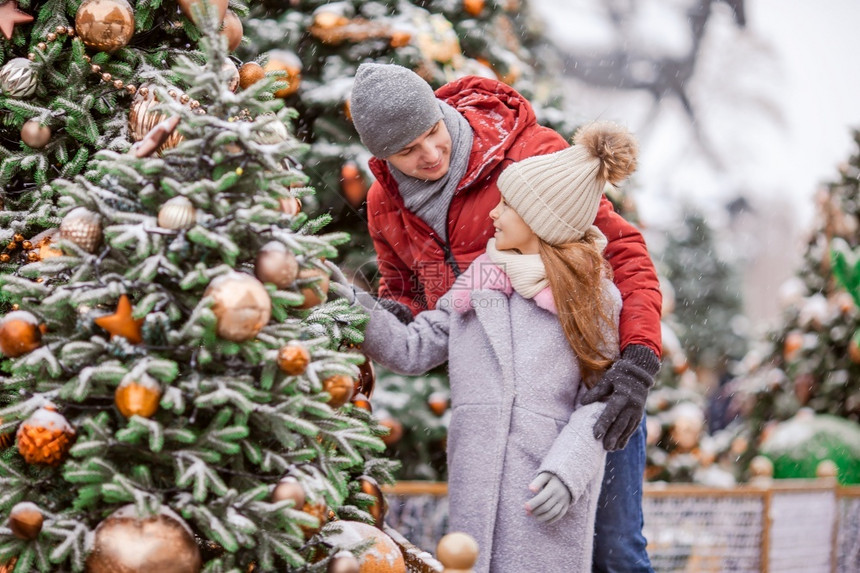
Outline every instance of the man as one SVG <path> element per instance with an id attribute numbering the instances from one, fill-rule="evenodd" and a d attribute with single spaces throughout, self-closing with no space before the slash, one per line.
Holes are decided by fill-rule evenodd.
<path id="1" fill-rule="evenodd" d="M 377 180 L 368 192 L 368 226 L 377 253 L 380 276 L 379 296 L 414 314 L 432 307 L 484 248 L 495 231 L 488 214 L 501 198 L 495 182 L 506 165 L 532 156 L 550 153 L 569 146 L 557 132 L 537 124 L 531 104 L 506 84 L 484 78 L 468 77 L 451 82 L 434 92 L 426 82 L 410 70 L 396 65 L 362 64 L 357 71 L 350 104 L 353 121 L 362 142 L 374 156 L 369 165 Z M 595 223 L 610 241 L 605 251 L 624 301 L 620 325 L 621 357 L 583 399 L 583 403 L 605 400 L 608 405 L 593 430 L 609 452 L 597 516 L 594 555 L 594 571 L 652 571 L 642 535 L 641 490 L 645 459 L 644 402 L 659 367 L 661 298 L 657 276 L 640 233 L 616 213 L 604 196 Z"/>

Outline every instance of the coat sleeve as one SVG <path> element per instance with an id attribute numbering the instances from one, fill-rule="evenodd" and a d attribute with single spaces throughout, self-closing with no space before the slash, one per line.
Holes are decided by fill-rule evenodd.
<path id="1" fill-rule="evenodd" d="M 606 405 L 600 402 L 580 407 L 573 412 L 568 423 L 558 435 L 539 468 L 538 473 L 546 471 L 556 475 L 569 490 L 574 501 L 583 494 L 588 486 L 600 473 L 604 467 L 606 454 L 602 441 L 594 438 L 593 427 Z"/>
<path id="2" fill-rule="evenodd" d="M 615 283 L 621 294 L 623 305 L 621 312 L 619 330 L 621 350 L 632 344 L 644 345 L 651 348 L 659 358 L 662 352 L 661 335 L 661 315 L 662 297 L 656 272 L 650 257 L 642 234 L 632 225 L 615 212 L 609 200 L 604 196 L 594 223 L 608 239 L 605 255 L 613 270 Z"/>
<path id="3" fill-rule="evenodd" d="M 385 309 L 366 293 L 357 293 L 356 301 L 368 311 L 370 319 L 365 331 L 365 339 L 361 346 L 362 350 L 367 356 L 393 371 L 404 375 L 420 375 L 448 360 L 448 346 L 450 314 L 446 309 L 451 305 L 442 305 L 442 309 L 420 312 L 409 325 L 404 324 L 394 315 Z"/>
<path id="4" fill-rule="evenodd" d="M 381 205 L 373 199 L 380 194 L 379 183 L 375 182 L 368 193 L 368 229 L 376 252 L 379 275 L 378 297 L 391 299 L 407 306 L 414 315 L 425 309 L 426 305 L 420 283 L 412 268 L 402 260 L 389 240 L 383 222 L 385 218 L 380 216 Z"/>

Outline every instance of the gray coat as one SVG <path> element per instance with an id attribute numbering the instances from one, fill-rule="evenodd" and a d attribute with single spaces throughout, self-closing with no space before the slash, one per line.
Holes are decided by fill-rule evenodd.
<path id="1" fill-rule="evenodd" d="M 421 312 L 411 324 L 405 326 L 366 295 L 359 295 L 358 301 L 371 312 L 363 350 L 370 358 L 399 373 L 418 375 L 448 360 L 452 408 L 447 447 L 449 479 L 450 531 L 466 531 L 478 541 L 480 552 L 476 572 L 582 572 L 591 570 L 594 518 L 606 458 L 602 443 L 593 437 L 593 426 L 604 404 L 576 407 L 582 391 L 578 363 L 562 331 L 558 317 L 515 292 L 509 296 L 499 290 L 477 290 L 470 292 L 472 310 L 463 313 L 451 307 L 456 303 L 450 292 L 439 301 L 436 310 Z M 573 501 L 567 515 L 550 526 L 527 515 L 523 505 L 534 496 L 527 487 L 541 470 L 557 475 L 571 492 Z M 617 320 L 621 302 L 613 285 L 611 296 Z"/>

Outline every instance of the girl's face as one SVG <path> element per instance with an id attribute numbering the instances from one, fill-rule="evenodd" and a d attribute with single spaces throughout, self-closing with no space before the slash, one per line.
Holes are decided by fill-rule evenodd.
<path id="1" fill-rule="evenodd" d="M 499 204 L 491 210 L 489 216 L 493 220 L 495 231 L 496 249 L 501 250 L 514 250 L 524 254 L 539 254 L 539 238 L 523 220 L 516 211 L 507 204 L 503 198 Z"/>
<path id="2" fill-rule="evenodd" d="M 408 176 L 426 181 L 435 181 L 447 174 L 450 164 L 452 141 L 444 121 L 440 121 L 397 153 L 386 158 L 389 163 Z"/>

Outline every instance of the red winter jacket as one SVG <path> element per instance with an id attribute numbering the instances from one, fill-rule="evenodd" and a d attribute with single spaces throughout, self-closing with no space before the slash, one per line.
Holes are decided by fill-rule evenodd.
<path id="1" fill-rule="evenodd" d="M 368 226 L 377 255 L 380 275 L 379 296 L 396 300 L 408 306 L 414 314 L 435 307 L 437 300 L 452 286 L 457 274 L 466 270 L 473 260 L 484 251 L 495 231 L 488 212 L 499 203 L 500 195 L 496 182 L 503 169 L 509 164 L 532 156 L 550 153 L 568 147 L 567 142 L 555 131 L 539 125 L 529 102 L 512 88 L 500 82 L 478 77 L 465 77 L 438 88 L 436 95 L 463 114 L 474 130 L 473 145 L 466 173 L 453 197 L 448 214 L 448 242 L 440 238 L 431 227 L 406 207 L 385 161 L 377 158 L 370 159 L 369 165 L 376 178 L 367 195 Z M 641 233 L 614 211 L 610 202 L 603 197 L 595 223 L 609 240 L 605 253 L 614 271 L 615 280 L 624 300 L 620 325 L 621 349 L 630 344 L 643 344 L 661 355 L 661 296 L 655 271 Z"/>

